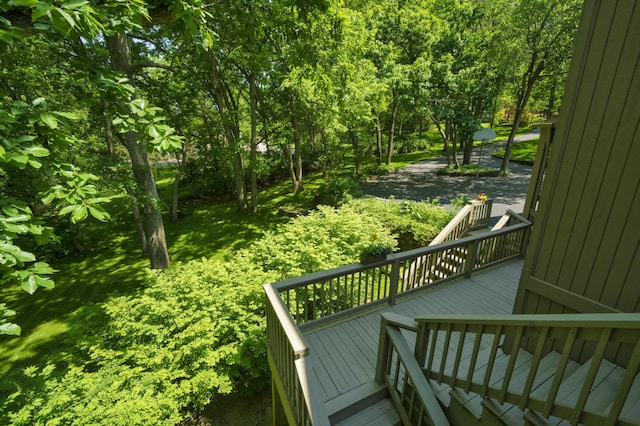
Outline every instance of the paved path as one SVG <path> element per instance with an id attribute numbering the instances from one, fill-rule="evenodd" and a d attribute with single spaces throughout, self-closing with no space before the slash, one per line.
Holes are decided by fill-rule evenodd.
<path id="1" fill-rule="evenodd" d="M 531 175 L 531 166 L 510 162 L 509 166 L 510 176 L 506 177 L 492 177 L 458 176 L 452 177 L 435 174 L 437 170 L 446 166 L 446 157 L 436 159 L 420 161 L 373 180 L 363 183 L 361 187 L 365 194 L 377 197 L 414 200 L 439 199 L 442 206 L 449 207 L 451 199 L 464 194 L 473 200 L 477 194 L 484 192 L 494 201 L 492 216 L 500 216 L 508 209 L 522 213 Z M 493 151 L 504 147 L 505 142 L 498 142 L 484 147 L 480 161 L 481 166 L 499 168 L 502 160 L 490 156 Z M 517 136 L 515 140 L 517 142 L 539 137 L 539 129 L 533 132 Z M 479 148 L 474 148 L 471 164 L 478 164 Z"/>

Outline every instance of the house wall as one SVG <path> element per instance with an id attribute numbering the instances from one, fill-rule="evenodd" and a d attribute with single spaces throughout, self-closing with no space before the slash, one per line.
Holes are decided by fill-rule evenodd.
<path id="1" fill-rule="evenodd" d="M 553 146 L 513 313 L 636 312 L 640 312 L 640 114 L 640 3 L 633 0 L 585 0 L 561 111 L 553 141 Z"/>

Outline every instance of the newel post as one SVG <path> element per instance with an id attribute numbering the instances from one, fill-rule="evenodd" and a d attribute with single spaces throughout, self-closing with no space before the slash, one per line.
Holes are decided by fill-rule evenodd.
<path id="1" fill-rule="evenodd" d="M 379 341 L 377 358 L 375 378 L 376 383 L 380 384 L 384 384 L 384 377 L 386 373 L 387 366 L 389 362 L 389 355 L 390 341 L 389 337 L 387 333 L 387 321 L 383 314 L 381 317 Z"/>

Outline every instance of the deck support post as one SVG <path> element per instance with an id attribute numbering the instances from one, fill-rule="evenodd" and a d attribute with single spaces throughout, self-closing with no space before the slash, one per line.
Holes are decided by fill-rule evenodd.
<path id="1" fill-rule="evenodd" d="M 281 426 L 286 423 L 284 421 L 285 417 L 284 414 L 284 410 L 277 387 L 275 378 L 272 375 L 271 385 L 272 383 L 272 426 Z"/>

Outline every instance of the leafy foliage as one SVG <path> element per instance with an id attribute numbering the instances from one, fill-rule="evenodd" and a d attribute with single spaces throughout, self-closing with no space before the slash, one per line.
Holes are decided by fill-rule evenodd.
<path id="1" fill-rule="evenodd" d="M 154 425 L 174 424 L 194 409 L 201 408 L 219 395 L 235 392 L 257 392 L 268 383 L 269 373 L 265 350 L 265 324 L 263 284 L 357 261 L 360 253 L 374 240 L 387 247 L 396 248 L 396 242 L 387 223 L 400 223 L 403 216 L 429 221 L 440 210 L 443 217 L 449 214 L 432 203 L 390 202 L 363 199 L 351 201 L 340 208 L 322 206 L 316 211 L 292 220 L 234 255 L 228 262 L 220 263 L 205 259 L 171 267 L 163 273 L 149 274 L 144 287 L 138 293 L 113 297 L 102 304 L 87 307 L 73 318 L 71 333 L 78 337 L 77 346 L 67 353 L 58 356 L 45 366 L 26 369 L 23 383 L 4 403 L 0 422 L 16 424 L 75 424 L 79 419 L 90 424 Z"/>
<path id="2" fill-rule="evenodd" d="M 72 146 L 77 141 L 68 130 L 70 126 L 69 122 L 78 118 L 72 113 L 48 110 L 45 98 L 37 98 L 30 104 L 22 100 L 15 100 L 5 96 L 0 102 L 0 164 L 9 171 L 30 169 L 40 171 L 35 187 L 44 189 L 39 193 L 43 205 L 54 204 L 60 216 L 69 215 L 73 223 L 84 219 L 89 215 L 104 221 L 109 217 L 101 206 L 107 200 L 97 196 L 95 184 L 97 177 L 88 173 L 81 173 L 76 166 L 62 162 L 56 155 L 57 151 Z M 34 293 L 38 287 L 52 288 L 54 282 L 47 276 L 56 271 L 45 262 L 38 262 L 34 254 L 24 250 L 17 245 L 16 239 L 20 236 L 30 236 L 39 244 L 44 244 L 55 238 L 51 228 L 44 226 L 28 200 L 17 199 L 5 190 L 0 195 L 0 226 L 2 237 L 0 241 L 0 282 L 5 283 L 18 283 L 28 293 Z M 20 334 L 20 327 L 5 320 L 14 313 L 1 303 L 0 308 L 0 334 Z"/>

